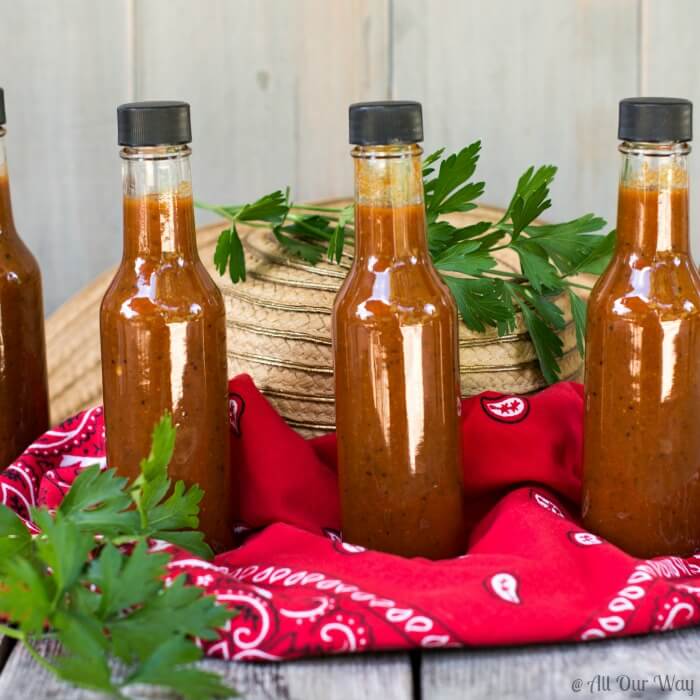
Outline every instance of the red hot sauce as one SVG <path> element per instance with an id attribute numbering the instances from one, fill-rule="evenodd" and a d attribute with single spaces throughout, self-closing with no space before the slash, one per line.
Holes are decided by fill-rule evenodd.
<path id="1" fill-rule="evenodd" d="M 426 225 L 421 174 L 420 147 L 410 144 L 386 146 L 358 146 L 353 153 L 356 167 L 355 262 L 336 300 L 333 317 L 335 358 L 336 410 L 343 537 L 350 542 L 405 556 L 421 556 L 438 559 L 463 554 L 466 542 L 459 423 L 459 390 L 456 307 L 453 298 L 431 263 L 426 240 Z"/>
<path id="2" fill-rule="evenodd" d="M 689 251 L 687 155 L 689 148 L 686 142 L 638 143 L 625 141 L 622 145 L 623 161 L 618 204 L 617 247 L 612 262 L 595 287 L 589 303 L 587 341 L 583 515 L 586 526 L 635 556 L 690 555 L 700 547 L 700 430 L 696 427 L 700 406 L 700 278 Z"/>
<path id="3" fill-rule="evenodd" d="M 222 295 L 203 265 L 197 253 L 189 163 L 189 148 L 185 145 L 155 147 L 128 147 L 121 153 L 124 159 L 124 252 L 122 262 L 101 304 L 101 323 L 103 380 L 108 460 L 121 473 L 132 478 L 138 475 L 140 460 L 148 454 L 153 427 L 167 410 L 177 429 L 175 451 L 168 471 L 173 479 L 200 485 L 206 494 L 201 504 L 200 528 L 215 551 L 224 551 L 233 545 L 233 496 L 230 470 L 225 313 Z"/>
<path id="4" fill-rule="evenodd" d="M 49 411 L 41 275 L 37 261 L 18 235 L 13 220 L 5 155 L 4 107 L 2 89 L 0 92 L 0 469 L 5 468 L 31 443 L 49 428 Z"/>

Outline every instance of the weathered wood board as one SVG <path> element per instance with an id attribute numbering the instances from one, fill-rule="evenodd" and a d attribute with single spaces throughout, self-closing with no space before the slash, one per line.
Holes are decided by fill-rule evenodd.
<path id="1" fill-rule="evenodd" d="M 408 654 L 381 655 L 334 657 L 285 663 L 240 663 L 206 660 L 202 665 L 223 675 L 227 684 L 237 689 L 246 700 L 412 700 L 412 681 L 411 666 Z M 0 674 L 0 700 L 53 700 L 57 698 L 64 700 L 96 700 L 104 696 L 93 692 L 72 688 L 58 680 L 38 665 L 24 648 L 18 647 L 13 650 L 4 669 Z M 177 694 L 145 687 L 130 695 L 137 700 L 176 700 Z M 58 652 L 59 646 L 51 641 L 39 644 L 38 650 L 50 658 Z"/>
<path id="2" fill-rule="evenodd" d="M 658 676 L 682 683 L 693 683 L 694 693 L 700 693 L 700 629 L 696 629 L 659 635 L 582 644 L 518 647 L 507 649 L 425 653 L 421 661 L 422 700 L 483 700 L 487 698 L 527 700 L 555 700 L 578 697 L 596 697 L 607 700 L 628 700 L 632 698 L 689 698 L 689 691 L 678 686 L 668 693 L 660 691 Z"/>

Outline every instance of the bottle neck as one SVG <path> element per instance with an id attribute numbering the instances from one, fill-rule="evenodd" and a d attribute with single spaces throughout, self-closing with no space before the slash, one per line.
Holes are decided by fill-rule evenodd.
<path id="1" fill-rule="evenodd" d="M 691 147 L 686 143 L 641 143 L 623 142 L 619 149 L 622 155 L 618 207 L 617 235 L 618 241 L 618 252 L 627 255 L 633 254 L 647 258 L 659 253 L 689 254 L 689 223 L 688 156 Z"/>
<path id="2" fill-rule="evenodd" d="M 355 217 L 356 257 L 361 261 L 371 258 L 395 259 L 400 258 L 424 258 L 428 256 L 421 160 L 422 149 L 416 144 L 388 146 L 356 146 L 352 152 L 355 169 Z"/>
<path id="3" fill-rule="evenodd" d="M 169 255 L 197 259 L 191 179 L 190 150 L 187 146 L 164 146 L 160 147 L 124 148 L 121 153 L 122 158 L 124 229 L 124 258 L 131 259 L 139 257 L 148 258 L 158 258 Z"/>
<path id="4" fill-rule="evenodd" d="M 12 235 L 15 231 L 12 212 L 9 183 L 9 177 L 7 167 L 6 150 L 5 145 L 6 133 L 4 128 L 0 126 L 0 236 Z"/>

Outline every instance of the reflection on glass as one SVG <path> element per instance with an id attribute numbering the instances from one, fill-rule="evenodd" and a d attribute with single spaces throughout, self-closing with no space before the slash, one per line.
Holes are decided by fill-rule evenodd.
<path id="1" fill-rule="evenodd" d="M 689 253 L 688 216 L 687 144 L 622 144 L 623 164 L 618 203 L 618 245 L 613 260 L 592 293 L 588 311 L 583 515 L 586 526 L 633 554 L 643 557 L 671 554 L 692 554 L 700 545 L 700 431 L 697 423 L 700 410 L 700 278 Z"/>
<path id="2" fill-rule="evenodd" d="M 5 130 L 0 123 L 0 469 L 5 468 L 37 438 L 49 428 L 49 410 L 41 274 L 37 262 L 18 234 L 14 224 L 10 196 L 10 186 L 5 157 Z"/>
<path id="3" fill-rule="evenodd" d="M 189 170 L 189 148 L 124 152 L 124 252 L 122 261 L 101 305 L 102 364 L 108 462 L 122 474 L 134 478 L 139 472 L 140 461 L 149 451 L 152 428 L 165 411 L 171 413 L 177 430 L 175 451 L 169 468 L 172 479 L 199 484 L 205 492 L 200 517 L 200 528 L 215 551 L 229 549 L 233 543 L 233 498 L 230 469 L 226 354 L 225 349 L 225 314 L 222 296 L 197 254 Z"/>
<path id="4" fill-rule="evenodd" d="M 464 553 L 465 533 L 458 411 L 459 388 L 457 345 L 457 319 L 454 301 L 432 266 L 427 249 L 419 147 L 409 146 L 356 148 L 354 152 L 356 169 L 355 261 L 336 301 L 333 321 L 339 466 L 343 536 L 349 542 L 406 556 L 447 557 Z"/>

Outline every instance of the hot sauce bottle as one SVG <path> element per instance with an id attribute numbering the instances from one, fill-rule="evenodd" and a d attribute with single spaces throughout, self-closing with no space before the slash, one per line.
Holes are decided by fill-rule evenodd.
<path id="1" fill-rule="evenodd" d="M 413 102 L 360 103 L 350 107 L 350 139 L 355 168 L 355 255 L 353 265 L 337 297 L 333 312 L 338 453 L 343 537 L 349 542 L 400 555 L 445 558 L 464 553 L 465 532 L 459 424 L 459 389 L 456 305 L 432 264 L 427 247 L 421 166 L 422 116 L 420 104 Z"/>
<path id="2" fill-rule="evenodd" d="M 199 259 L 196 243 L 191 180 L 189 143 L 191 139 L 189 104 L 179 102 L 145 102 L 122 105 L 118 110 L 119 142 L 122 147 L 124 245 L 122 261 L 101 305 L 101 346 L 108 463 L 124 475 L 132 478 L 140 474 L 140 460 L 149 453 L 152 429 L 167 410 L 177 429 L 174 453 L 169 472 L 172 479 L 200 485 L 205 493 L 201 506 L 200 527 L 210 545 L 219 552 L 232 546 L 233 502 L 230 471 L 225 313 L 222 295 Z"/>
<path id="3" fill-rule="evenodd" d="M 49 412 L 41 274 L 37 262 L 16 231 L 12 214 L 5 148 L 5 107 L 3 90 L 0 88 L 0 469 L 7 466 L 34 440 L 49 428 Z"/>
<path id="4" fill-rule="evenodd" d="M 583 515 L 586 526 L 635 556 L 690 555 L 700 547 L 700 431 L 696 425 L 700 408 L 700 278 L 690 254 L 688 226 L 688 158 L 692 126 L 692 104 L 685 99 L 635 98 L 620 102 L 619 138 L 622 157 L 618 204 L 617 247 L 609 267 L 594 287 L 588 309 L 586 379 Z"/>

